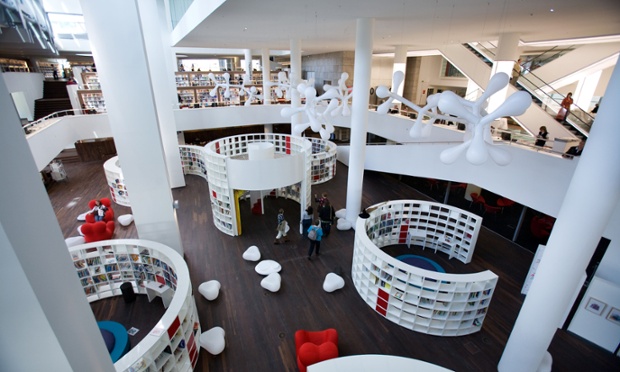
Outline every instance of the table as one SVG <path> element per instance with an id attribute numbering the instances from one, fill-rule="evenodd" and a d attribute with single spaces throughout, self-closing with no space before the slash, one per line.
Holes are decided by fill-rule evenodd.
<path id="1" fill-rule="evenodd" d="M 150 302 L 157 296 L 161 297 L 165 308 L 169 306 L 174 294 L 171 288 L 167 285 L 156 282 L 150 281 L 152 282 L 147 282 L 145 286 L 147 295 L 149 302 Z"/>
<path id="2" fill-rule="evenodd" d="M 331 372 L 346 371 L 371 372 L 383 370 L 386 371 L 407 371 L 430 372 L 447 372 L 452 370 L 423 361 L 402 357 L 387 355 L 355 355 L 351 356 L 341 357 L 324 361 L 308 366 L 307 372 Z"/>

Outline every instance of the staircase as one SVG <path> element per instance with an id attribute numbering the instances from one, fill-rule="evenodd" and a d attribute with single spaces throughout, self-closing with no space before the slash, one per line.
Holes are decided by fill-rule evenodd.
<path id="1" fill-rule="evenodd" d="M 66 87 L 66 80 L 45 80 L 43 88 L 43 98 L 35 100 L 35 120 L 37 120 L 58 111 L 71 110 L 72 106 L 68 94 Z"/>

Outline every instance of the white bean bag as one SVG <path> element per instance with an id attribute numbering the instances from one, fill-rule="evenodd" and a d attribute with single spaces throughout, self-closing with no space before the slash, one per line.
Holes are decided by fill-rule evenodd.
<path id="1" fill-rule="evenodd" d="M 122 215 L 117 218 L 118 222 L 123 226 L 127 226 L 131 224 L 134 220 L 134 218 L 132 214 L 124 214 L 126 215 Z"/>
<path id="2" fill-rule="evenodd" d="M 84 235 L 81 230 L 82 226 L 82 225 L 78 226 L 77 229 L 78 233 L 82 236 Z"/>
<path id="3" fill-rule="evenodd" d="M 263 275 L 268 275 L 272 273 L 278 273 L 281 269 L 281 265 L 275 261 L 271 260 L 263 260 L 256 265 L 255 270 L 258 274 Z"/>
<path id="4" fill-rule="evenodd" d="M 340 276 L 334 273 L 328 273 L 325 278 L 323 285 L 323 287 L 324 291 L 329 292 L 333 292 L 344 287 L 345 283 L 344 279 Z"/>
<path id="5" fill-rule="evenodd" d="M 345 218 L 346 216 L 346 209 L 344 208 L 335 212 L 335 216 L 338 218 Z"/>
<path id="6" fill-rule="evenodd" d="M 207 299 L 207 300 L 212 301 L 218 297 L 221 286 L 220 282 L 216 280 L 211 280 L 200 284 L 198 289 L 199 293 Z"/>
<path id="7" fill-rule="evenodd" d="M 79 221 L 85 221 L 86 219 L 86 215 L 90 212 L 85 212 L 81 214 L 77 217 L 78 222 Z"/>
<path id="8" fill-rule="evenodd" d="M 276 292 L 280 289 L 281 285 L 281 278 L 280 274 L 276 273 L 272 273 L 267 276 L 261 281 L 261 286 L 266 289 L 272 292 Z"/>
<path id="9" fill-rule="evenodd" d="M 80 236 L 76 237 L 72 237 L 65 239 L 65 241 L 67 245 L 67 247 L 71 247 L 85 243 L 85 239 L 83 236 Z"/>
<path id="10" fill-rule="evenodd" d="M 254 245 L 250 247 L 243 253 L 243 259 L 249 261 L 256 261 L 260 260 L 261 256 L 261 254 L 258 247 Z"/>
<path id="11" fill-rule="evenodd" d="M 337 229 L 342 231 L 343 230 L 349 230 L 354 226 L 349 221 L 343 218 L 339 218 L 337 221 Z"/>
<path id="12" fill-rule="evenodd" d="M 200 346 L 206 350 L 213 355 L 218 355 L 224 350 L 225 346 L 225 331 L 220 327 L 214 327 L 201 334 L 199 339 L 200 343 Z"/>

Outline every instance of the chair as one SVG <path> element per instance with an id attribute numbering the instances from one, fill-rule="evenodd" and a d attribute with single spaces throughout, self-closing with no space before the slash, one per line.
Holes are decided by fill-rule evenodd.
<path id="1" fill-rule="evenodd" d="M 502 210 L 502 214 L 504 210 L 504 208 L 513 206 L 515 203 L 515 202 L 509 199 L 505 198 L 502 197 L 497 200 L 497 204 Z"/>
<path id="2" fill-rule="evenodd" d="M 256 261 L 260 260 L 261 256 L 260 250 L 257 246 L 253 245 L 254 246 L 251 246 L 244 252 L 242 256 L 244 260 L 251 261 Z"/>
<path id="3" fill-rule="evenodd" d="M 224 350 L 225 346 L 225 332 L 223 328 L 219 327 L 214 327 L 201 334 L 199 339 L 200 343 L 200 346 L 206 350 L 213 355 L 218 355 Z"/>
<path id="4" fill-rule="evenodd" d="M 221 286 L 220 282 L 216 280 L 210 280 L 199 285 L 198 290 L 200 294 L 208 300 L 211 301 L 215 300 L 218 297 Z"/>
<path id="5" fill-rule="evenodd" d="M 275 292 L 280 291 L 279 290 L 281 286 L 281 275 L 275 272 L 268 275 L 264 278 L 261 281 L 261 287 L 275 293 Z"/>
<path id="6" fill-rule="evenodd" d="M 502 211 L 502 208 L 497 206 L 495 206 L 489 205 L 485 203 L 483 204 L 484 210 L 483 215 L 488 214 L 496 215 Z"/>
<path id="7" fill-rule="evenodd" d="M 472 199 L 470 203 L 470 208 L 477 204 L 478 204 L 480 208 L 484 208 L 483 207 L 486 203 L 485 198 L 480 195 L 476 193 L 471 193 L 470 195 Z"/>
<path id="8" fill-rule="evenodd" d="M 336 329 L 331 328 L 321 331 L 316 331 L 298 330 L 295 334 L 295 342 L 297 358 L 297 362 L 300 372 L 306 372 L 307 366 L 326 360 L 338 357 L 338 335 Z"/>
<path id="9" fill-rule="evenodd" d="M 115 228 L 115 223 L 113 220 L 108 222 L 100 221 L 92 223 L 86 223 L 80 226 L 79 230 L 83 236 L 86 243 L 104 240 L 108 240 L 112 238 Z"/>
<path id="10" fill-rule="evenodd" d="M 326 276 L 324 280 L 323 287 L 324 291 L 329 292 L 333 292 L 344 287 L 345 283 L 344 279 L 339 275 L 335 273 L 331 272 L 326 275 Z"/>

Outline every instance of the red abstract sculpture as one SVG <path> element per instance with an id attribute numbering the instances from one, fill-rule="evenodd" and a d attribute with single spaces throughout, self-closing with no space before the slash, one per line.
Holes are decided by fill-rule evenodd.
<path id="1" fill-rule="evenodd" d="M 81 232 L 83 235 L 86 243 L 98 241 L 111 239 L 114 232 L 115 226 L 114 221 L 110 221 L 106 222 L 102 221 L 91 223 L 86 223 L 81 226 Z"/>

